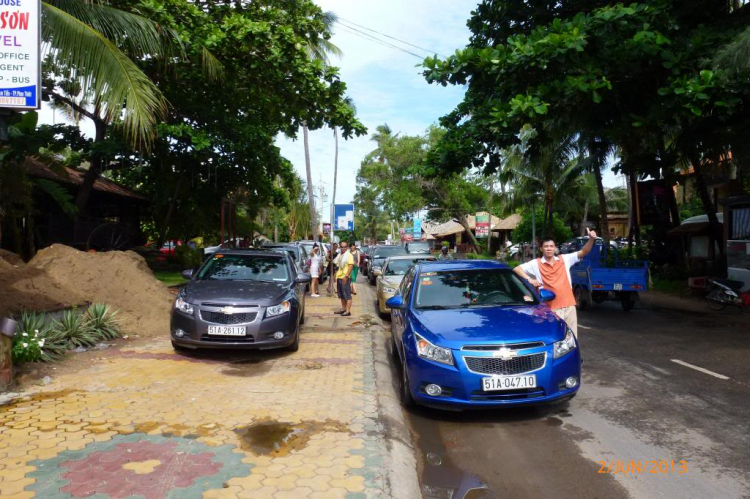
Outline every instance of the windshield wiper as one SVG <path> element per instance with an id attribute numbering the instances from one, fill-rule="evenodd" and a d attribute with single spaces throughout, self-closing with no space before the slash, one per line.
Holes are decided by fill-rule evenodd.
<path id="1" fill-rule="evenodd" d="M 444 310 L 448 308 L 448 307 L 440 305 L 430 305 L 426 306 L 420 306 L 417 308 L 424 310 Z"/>

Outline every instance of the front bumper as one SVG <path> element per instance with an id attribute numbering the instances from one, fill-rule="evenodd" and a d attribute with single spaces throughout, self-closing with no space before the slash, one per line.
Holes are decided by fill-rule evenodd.
<path id="1" fill-rule="evenodd" d="M 261 312 L 256 320 L 251 323 L 236 325 L 246 327 L 246 335 L 241 337 L 227 336 L 208 336 L 208 329 L 209 323 L 202 320 L 199 315 L 197 306 L 193 316 L 189 316 L 175 310 L 172 311 L 170 326 L 170 335 L 172 342 L 176 345 L 188 348 L 212 348 L 219 349 L 223 348 L 240 349 L 265 349 L 284 348 L 294 343 L 298 327 L 298 309 L 293 306 L 289 313 L 280 316 L 269 318 L 263 318 L 265 311 Z M 284 333 L 284 337 L 278 340 L 273 338 L 273 334 L 280 331 Z M 184 336 L 178 337 L 175 333 L 179 329 L 185 332 Z"/>
<path id="2" fill-rule="evenodd" d="M 417 403 L 428 406 L 452 408 L 477 408 L 486 407 L 543 405 L 574 397 L 580 387 L 580 347 L 567 355 L 557 359 L 553 358 L 552 345 L 532 350 L 536 352 L 546 352 L 547 356 L 543 368 L 527 373 L 536 375 L 537 388 L 528 389 L 494 391 L 486 392 L 482 391 L 482 378 L 492 376 L 488 374 L 478 374 L 469 370 L 463 359 L 464 355 L 492 357 L 491 352 L 463 351 L 453 350 L 456 365 L 452 366 L 444 365 L 429 361 L 417 356 L 415 352 L 408 352 L 406 365 L 412 394 Z M 443 388 L 443 393 L 436 397 L 428 395 L 423 388 L 430 383 L 436 384 Z M 578 384 L 572 389 L 565 388 L 565 380 L 572 375 L 578 378 Z"/>

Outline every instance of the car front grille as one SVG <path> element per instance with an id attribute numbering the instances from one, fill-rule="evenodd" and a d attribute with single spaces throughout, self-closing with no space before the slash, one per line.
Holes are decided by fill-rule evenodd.
<path id="1" fill-rule="evenodd" d="M 528 342 L 526 343 L 507 344 L 489 345 L 466 345 L 462 347 L 462 350 L 471 351 L 494 351 L 498 350 L 502 348 L 507 348 L 513 350 L 527 349 L 532 348 L 543 347 L 545 343 L 541 342 Z"/>
<path id="2" fill-rule="evenodd" d="M 532 388 L 528 389 L 523 389 L 499 391 L 494 392 L 474 391 L 471 394 L 470 399 L 473 401 L 492 401 L 515 400 L 540 398 L 545 396 L 545 392 L 543 388 Z"/>
<path id="3" fill-rule="evenodd" d="M 498 358 L 486 357 L 464 357 L 465 362 L 470 371 L 480 374 L 495 375 L 513 375 L 525 373 L 539 369 L 544 366 L 546 353 L 538 353 L 536 354 L 520 356 L 509 360 L 503 360 Z"/>
<path id="4" fill-rule="evenodd" d="M 203 310 L 199 311 L 203 320 L 210 323 L 226 325 L 232 325 L 250 323 L 254 321 L 257 316 L 257 312 L 238 313 L 228 314 L 221 312 Z"/>

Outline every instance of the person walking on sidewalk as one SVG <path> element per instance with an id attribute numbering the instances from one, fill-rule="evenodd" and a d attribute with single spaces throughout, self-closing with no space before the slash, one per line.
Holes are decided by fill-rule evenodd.
<path id="1" fill-rule="evenodd" d="M 319 246 L 315 244 L 312 249 L 309 261 L 310 262 L 309 267 L 312 280 L 311 287 L 311 297 L 315 298 L 319 297 L 319 284 L 321 264 L 321 258 Z"/>
<path id="2" fill-rule="evenodd" d="M 350 249 L 350 252 L 353 258 L 354 266 L 351 275 L 351 282 L 352 294 L 355 295 L 357 294 L 356 287 L 356 282 L 360 264 L 361 252 L 357 246 L 356 242 L 353 242 Z"/>
<path id="3" fill-rule="evenodd" d="M 338 269 L 336 276 L 338 295 L 341 301 L 342 310 L 334 313 L 344 316 L 351 316 L 352 299 L 351 286 L 351 276 L 354 266 L 353 256 L 349 250 L 347 242 L 342 241 L 339 246 L 341 253 L 339 257 L 339 262 Z"/>
<path id="4" fill-rule="evenodd" d="M 444 246 L 441 248 L 441 252 L 436 259 L 441 260 L 452 260 L 453 256 L 449 253 L 449 249 L 448 246 Z"/>
<path id="5" fill-rule="evenodd" d="M 538 288 L 544 287 L 555 293 L 555 299 L 549 302 L 549 306 L 560 318 L 564 320 L 573 332 L 576 338 L 578 333 L 576 302 L 573 292 L 569 268 L 591 252 L 596 240 L 596 232 L 586 229 L 589 239 L 585 246 L 579 251 L 574 253 L 555 256 L 557 248 L 555 242 L 552 238 L 542 240 L 542 247 L 543 257 L 535 259 L 515 267 L 514 272 L 520 277 L 528 280 L 530 284 Z"/>

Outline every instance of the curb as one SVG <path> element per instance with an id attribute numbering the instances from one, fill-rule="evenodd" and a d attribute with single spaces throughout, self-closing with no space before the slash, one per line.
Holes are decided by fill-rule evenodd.
<path id="1" fill-rule="evenodd" d="M 417 475 L 418 464 L 409 427 L 399 400 L 394 389 L 390 355 L 386 345 L 390 341 L 386 326 L 375 310 L 374 319 L 381 327 L 374 331 L 372 338 L 372 348 L 374 359 L 375 379 L 378 404 L 378 420 L 382 426 L 387 454 L 387 461 L 385 465 L 390 493 L 392 498 L 417 498 L 422 496 Z"/>

